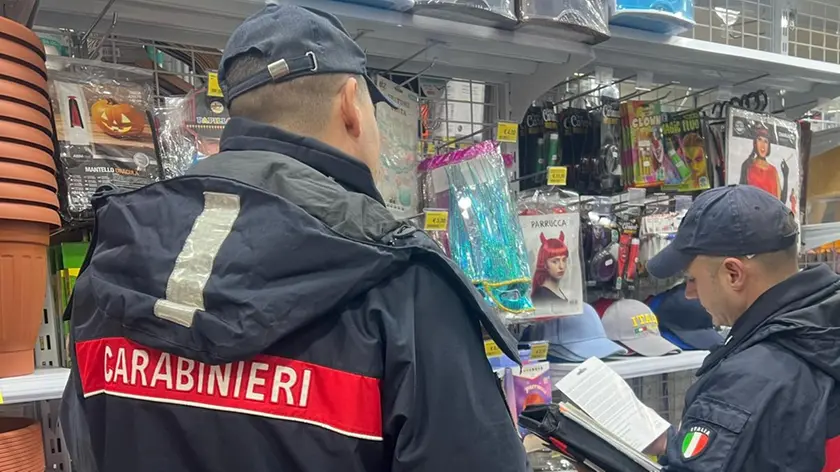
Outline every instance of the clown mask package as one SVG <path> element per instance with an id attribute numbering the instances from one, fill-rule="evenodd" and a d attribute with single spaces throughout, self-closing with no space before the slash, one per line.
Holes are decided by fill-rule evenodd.
<path id="1" fill-rule="evenodd" d="M 579 314 L 583 309 L 583 275 L 580 246 L 581 218 L 578 208 L 579 201 L 576 196 L 572 197 L 538 191 L 525 193 L 519 200 L 519 221 L 523 232 L 531 273 L 531 298 L 535 309 L 534 316 L 540 319 Z"/>
<path id="2" fill-rule="evenodd" d="M 59 184 L 62 202 L 62 216 L 69 221 L 90 219 L 90 198 L 98 188 L 108 184 L 125 189 L 138 188 L 161 179 L 161 168 L 155 135 L 156 131 L 150 119 L 152 97 L 150 88 L 141 84 L 115 77 L 120 72 L 98 67 L 84 66 L 84 72 L 50 71 L 49 91 L 53 109 L 58 144 Z"/>

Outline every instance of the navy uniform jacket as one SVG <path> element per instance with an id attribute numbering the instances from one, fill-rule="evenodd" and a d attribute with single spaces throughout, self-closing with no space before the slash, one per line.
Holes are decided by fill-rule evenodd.
<path id="1" fill-rule="evenodd" d="M 840 278 L 824 264 L 801 272 L 772 288 L 761 296 L 736 323 L 727 342 L 709 355 L 698 373 L 699 379 L 687 392 L 686 407 L 679 431 L 669 438 L 665 463 L 667 472 L 833 472 L 840 470 Z"/>
<path id="2" fill-rule="evenodd" d="M 224 131 L 221 154 L 205 159 L 185 176 L 126 193 L 100 196 L 95 202 L 97 228 L 89 258 L 76 283 L 72 306 L 73 370 L 63 401 L 62 423 L 75 469 L 87 472 L 368 472 L 525 471 L 525 453 L 483 350 L 482 329 L 489 333 L 509 356 L 516 358 L 515 342 L 468 281 L 423 233 L 393 219 L 383 204 L 367 168 L 322 143 L 235 118 Z"/>

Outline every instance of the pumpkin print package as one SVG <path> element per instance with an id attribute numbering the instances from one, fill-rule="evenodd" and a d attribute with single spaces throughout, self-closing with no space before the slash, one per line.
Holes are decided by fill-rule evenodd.
<path id="1" fill-rule="evenodd" d="M 64 218 L 69 221 L 90 219 L 90 198 L 99 187 L 109 184 L 122 189 L 138 188 L 161 179 L 161 171 L 153 128 L 149 119 L 152 102 L 151 89 L 141 84 L 90 74 L 56 72 L 51 74 L 49 88 L 54 114 L 58 146 L 59 182 Z"/>

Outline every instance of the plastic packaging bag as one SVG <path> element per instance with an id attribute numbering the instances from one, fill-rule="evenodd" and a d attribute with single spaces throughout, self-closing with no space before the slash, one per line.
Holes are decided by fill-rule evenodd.
<path id="1" fill-rule="evenodd" d="M 577 194 L 554 187 L 547 187 L 522 193 L 518 201 L 519 221 L 522 228 L 529 264 L 532 283 L 530 294 L 535 310 L 530 316 L 542 319 L 578 314 L 583 311 L 584 295 L 584 275 L 581 245 L 581 230 L 580 199 Z"/>
<path id="2" fill-rule="evenodd" d="M 405 88 L 382 77 L 376 77 L 377 86 L 392 100 L 398 105 L 399 109 L 393 109 L 385 103 L 377 105 L 376 116 L 381 136 L 380 167 L 377 177 L 377 186 L 389 210 L 398 218 L 406 218 L 417 213 L 419 206 L 419 188 L 417 172 L 417 156 L 419 136 L 420 109 L 417 95 Z"/>
<path id="3" fill-rule="evenodd" d="M 609 39 L 608 14 L 607 0 L 520 0 L 519 5 L 519 12 L 520 28 L 527 29 L 538 27 L 543 31 L 552 32 L 591 44 L 596 44 Z"/>
<path id="4" fill-rule="evenodd" d="M 108 184 L 125 189 L 138 188 L 159 180 L 162 174 L 152 116 L 153 102 L 151 88 L 145 83 L 126 78 L 132 74 L 125 68 L 59 57 L 62 70 L 49 70 L 49 89 L 54 115 L 58 145 L 59 185 L 63 217 L 70 223 L 90 219 L 91 197 L 98 188 Z"/>
<path id="5" fill-rule="evenodd" d="M 516 25 L 517 21 L 513 0 L 415 0 L 414 11 L 421 15 L 439 17 L 470 24 L 478 24 L 502 28 L 512 28 Z"/>
<path id="6" fill-rule="evenodd" d="M 530 276 L 523 238 L 512 199 L 503 158 L 496 143 L 486 141 L 464 149 L 433 157 L 420 164 L 423 175 L 424 201 L 426 209 L 442 209 L 448 211 L 448 228 L 445 234 L 444 247 L 490 303 L 501 309 L 514 314 L 526 315 L 534 310 L 529 299 Z"/>

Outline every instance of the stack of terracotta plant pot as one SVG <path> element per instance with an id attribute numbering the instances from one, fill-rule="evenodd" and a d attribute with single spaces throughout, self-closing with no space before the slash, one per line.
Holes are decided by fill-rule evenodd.
<path id="1" fill-rule="evenodd" d="M 47 278 L 47 252 L 50 232 L 60 225 L 54 150 L 54 129 L 47 91 L 46 55 L 39 39 L 31 30 L 16 22 L 0 17 L 0 378 L 30 374 L 34 369 L 34 348 L 42 318 Z"/>
<path id="2" fill-rule="evenodd" d="M 32 420 L 24 418 L 0 418 L 0 471 L 9 472 L 43 472 L 45 468 L 45 458 L 41 428 L 39 424 Z"/>

